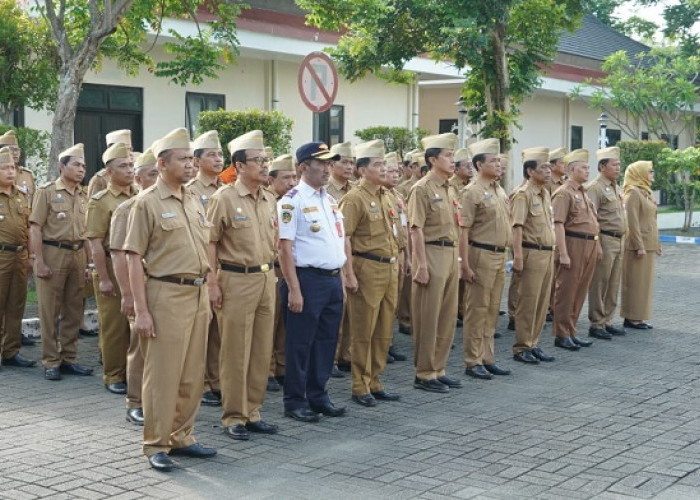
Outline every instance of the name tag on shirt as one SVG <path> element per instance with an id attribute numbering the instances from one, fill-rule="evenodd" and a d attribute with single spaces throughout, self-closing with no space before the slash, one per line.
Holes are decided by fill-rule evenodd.
<path id="1" fill-rule="evenodd" d="M 309 207 L 304 207 L 303 209 L 303 213 L 309 213 L 318 212 L 319 210 L 317 206 L 313 206 Z"/>
<path id="2" fill-rule="evenodd" d="M 168 219 L 176 217 L 176 214 L 171 212 L 169 212 L 161 214 L 161 218 L 166 219 Z"/>

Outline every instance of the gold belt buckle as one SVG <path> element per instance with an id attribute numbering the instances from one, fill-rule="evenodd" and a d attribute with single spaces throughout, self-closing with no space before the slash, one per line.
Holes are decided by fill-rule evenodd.
<path id="1" fill-rule="evenodd" d="M 264 264 L 260 266 L 261 272 L 268 272 L 270 268 L 269 269 L 269 264 Z"/>
<path id="2" fill-rule="evenodd" d="M 593 239 L 595 241 L 597 241 L 599 239 L 599 235 L 595 235 Z"/>

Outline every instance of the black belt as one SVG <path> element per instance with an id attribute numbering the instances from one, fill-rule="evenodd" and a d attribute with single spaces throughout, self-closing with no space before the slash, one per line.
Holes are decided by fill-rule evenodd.
<path id="1" fill-rule="evenodd" d="M 488 250 L 493 252 L 504 253 L 507 251 L 508 247 L 499 246 L 484 244 L 472 241 L 469 241 L 469 245 L 478 248 Z"/>
<path id="2" fill-rule="evenodd" d="M 313 267 L 297 267 L 297 269 L 308 270 L 320 275 L 329 277 L 338 276 L 340 272 L 340 269 L 333 269 L 331 270 Z"/>
<path id="3" fill-rule="evenodd" d="M 600 233 L 605 234 L 605 235 L 620 239 L 621 238 L 625 235 L 624 234 L 623 232 L 616 232 L 612 231 L 600 230 Z"/>
<path id="4" fill-rule="evenodd" d="M 369 253 L 353 252 L 353 255 L 366 259 L 382 263 L 388 263 L 392 264 L 397 261 L 397 257 L 385 257 L 374 255 Z"/>
<path id="5" fill-rule="evenodd" d="M 183 285 L 198 286 L 203 286 L 207 280 L 206 276 L 198 278 L 186 278 L 174 276 L 167 276 L 157 277 L 148 275 L 150 279 Z"/>
<path id="6" fill-rule="evenodd" d="M 567 236 L 586 240 L 590 240 L 595 241 L 599 239 L 599 235 L 593 235 L 582 233 L 575 232 L 565 231 L 565 236 Z"/>
<path id="7" fill-rule="evenodd" d="M 446 247 L 453 247 L 455 246 L 455 242 L 451 241 L 438 240 L 436 241 L 429 241 L 424 244 L 430 245 Z"/>
<path id="8" fill-rule="evenodd" d="M 246 274 L 263 272 L 264 273 L 268 272 L 274 265 L 274 263 L 265 264 L 257 266 L 251 266 L 247 267 L 223 263 L 220 263 L 220 268 L 223 270 L 233 272 Z"/>
<path id="9" fill-rule="evenodd" d="M 48 240 L 42 240 L 42 244 L 52 246 L 62 249 L 72 250 L 76 251 L 82 249 L 84 242 L 82 241 L 78 243 L 73 243 L 63 242 Z"/>
<path id="10" fill-rule="evenodd" d="M 27 248 L 24 246 L 19 246 L 4 244 L 0 244 L 0 251 L 21 252 Z"/>
<path id="11" fill-rule="evenodd" d="M 527 248 L 539 250 L 553 251 L 555 248 L 555 246 L 541 245 L 534 243 L 523 241 L 522 243 L 522 247 Z"/>

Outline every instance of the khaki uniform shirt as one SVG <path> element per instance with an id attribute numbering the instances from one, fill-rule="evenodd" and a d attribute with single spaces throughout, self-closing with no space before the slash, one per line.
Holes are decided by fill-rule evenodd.
<path id="1" fill-rule="evenodd" d="M 400 182 L 398 186 L 395 189 L 403 196 L 404 200 L 408 200 L 409 195 L 412 187 L 418 182 L 418 178 L 412 177 L 410 179 Z"/>
<path id="2" fill-rule="evenodd" d="M 174 191 L 159 177 L 154 185 L 143 191 L 137 198 L 129 215 L 126 238 L 123 250 L 141 255 L 148 275 L 156 277 L 171 276 L 190 277 L 194 276 L 203 277 L 209 272 L 208 251 L 208 224 L 202 207 L 198 200 L 183 186 L 178 191 Z"/>
<path id="3" fill-rule="evenodd" d="M 545 246 L 555 246 L 555 238 L 552 221 L 552 213 L 550 193 L 546 186 L 538 186 L 531 182 L 527 182 L 526 184 L 516 189 L 511 202 L 511 215 L 513 227 L 522 226 L 522 241 Z"/>
<path id="4" fill-rule="evenodd" d="M 398 216 L 398 228 L 398 238 L 399 250 L 404 250 L 408 245 L 408 221 L 405 201 L 402 195 L 395 189 L 388 190 L 387 193 L 395 207 L 396 212 Z"/>
<path id="5" fill-rule="evenodd" d="M 42 227 L 42 236 L 44 240 L 76 243 L 85 239 L 85 227 L 87 204 L 87 196 L 82 186 L 77 186 L 73 194 L 68 190 L 61 177 L 42 186 L 36 191 L 29 221 Z"/>
<path id="6" fill-rule="evenodd" d="M 218 258 L 221 262 L 248 267 L 272 263 L 275 259 L 275 240 L 277 225 L 277 208 L 275 198 L 270 192 L 259 187 L 256 200 L 249 189 L 238 179 L 235 183 L 224 186 L 213 195 L 209 203 L 208 218 L 211 224 L 209 241 L 218 244 Z"/>
<path id="7" fill-rule="evenodd" d="M 461 192 L 468 184 L 468 182 L 463 180 L 463 179 L 456 175 L 453 175 L 448 181 L 454 198 L 459 199 Z"/>
<path id="8" fill-rule="evenodd" d="M 442 181 L 435 172 L 430 171 L 426 176 L 416 182 L 411 189 L 408 200 L 408 215 L 410 227 L 422 228 L 425 242 L 437 241 L 439 240 L 457 242 L 459 236 L 458 229 L 459 205 L 457 199 L 453 198 L 447 181 Z"/>
<path id="9" fill-rule="evenodd" d="M 552 180 L 554 179 L 550 179 L 547 184 L 547 189 L 549 190 L 550 194 L 550 195 L 554 195 L 555 191 L 563 185 L 566 181 L 566 177 L 564 176 L 557 181 Z"/>
<path id="10" fill-rule="evenodd" d="M 488 182 L 477 176 L 474 181 L 467 186 L 462 193 L 460 202 L 461 206 L 461 227 L 469 228 L 469 240 L 478 243 L 505 247 L 511 245 L 512 235 L 509 211 L 509 199 L 502 187 L 495 181 Z"/>
<path id="11" fill-rule="evenodd" d="M 384 188 L 371 186 L 363 178 L 360 182 L 358 187 L 344 197 L 340 204 L 346 236 L 350 238 L 352 250 L 356 253 L 367 253 L 383 257 L 397 257 L 399 250 L 398 234 L 400 229 L 398 213 L 395 207 L 395 198 L 388 194 Z"/>
<path id="12" fill-rule="evenodd" d="M 128 217 L 131 210 L 136 199 L 136 197 L 131 197 L 116 207 L 112 215 L 109 232 L 110 236 L 109 241 L 109 246 L 111 250 L 123 250 L 124 243 L 126 238 Z"/>
<path id="13" fill-rule="evenodd" d="M 626 250 L 636 251 L 642 249 L 648 252 L 655 251 L 660 248 L 657 220 L 657 207 L 652 194 L 642 189 L 634 187 L 624 194 L 625 204 L 627 208 L 628 223 L 628 231 L 625 236 L 624 244 Z"/>
<path id="14" fill-rule="evenodd" d="M 624 233 L 627 228 L 627 223 L 624 205 L 622 199 L 622 192 L 618 185 L 614 182 L 599 174 L 597 178 L 586 186 L 586 192 L 596 210 L 598 222 L 601 230 L 618 233 Z"/>
<path id="15" fill-rule="evenodd" d="M 26 194 L 16 186 L 12 186 L 11 194 L 0 193 L 0 244 L 4 244 L 18 246 L 27 246 L 28 242 L 28 220 L 30 212 L 28 198 Z"/>
<path id="16" fill-rule="evenodd" d="M 110 182 L 107 188 L 93 195 L 88 203 L 86 229 L 85 238 L 101 238 L 106 255 L 109 255 L 110 243 L 110 227 L 112 216 L 116 208 L 123 202 L 134 196 L 133 190 L 129 187 L 123 190 L 114 185 Z"/>
<path id="17" fill-rule="evenodd" d="M 341 184 L 337 181 L 331 176 L 328 183 L 326 187 L 327 192 L 338 202 L 342 199 L 344 195 L 348 193 L 354 187 L 351 181 L 348 181 L 345 185 Z"/>
<path id="18" fill-rule="evenodd" d="M 19 189 L 27 195 L 29 200 L 30 206 L 33 195 L 35 191 L 35 182 L 33 174 L 29 169 L 20 166 L 18 168 L 18 172 L 15 184 L 17 185 Z"/>
<path id="19" fill-rule="evenodd" d="M 580 185 L 572 180 L 567 180 L 562 187 L 558 189 L 552 199 L 553 211 L 553 219 L 555 223 L 563 223 L 565 230 L 591 235 L 597 235 L 599 231 L 599 226 L 597 220 L 594 206 L 586 194 L 584 187 Z"/>
<path id="20" fill-rule="evenodd" d="M 224 185 L 223 181 L 218 176 L 212 181 L 207 180 L 199 175 L 197 177 L 188 182 L 186 186 L 195 196 L 199 200 L 206 212 L 208 208 L 209 201 L 218 188 Z"/>
<path id="21" fill-rule="evenodd" d="M 107 188 L 109 178 L 106 175 L 106 168 L 102 168 L 91 178 L 88 184 L 87 193 L 88 197 L 90 198 L 95 194 Z"/>

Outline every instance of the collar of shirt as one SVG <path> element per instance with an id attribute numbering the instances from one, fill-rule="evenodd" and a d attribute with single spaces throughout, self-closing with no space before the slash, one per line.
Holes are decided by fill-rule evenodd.
<path id="1" fill-rule="evenodd" d="M 124 187 L 119 187 L 110 182 L 109 181 L 107 188 L 108 190 L 113 196 L 118 197 L 122 194 L 129 196 L 133 195 L 133 186 L 131 185 Z"/>
<path id="2" fill-rule="evenodd" d="M 580 190 L 581 191 L 585 191 L 584 186 L 576 182 L 572 179 L 568 179 L 565 181 L 565 185 L 571 188 L 572 190 L 576 191 Z"/>
<path id="3" fill-rule="evenodd" d="M 618 184 L 614 181 L 609 179 L 601 174 L 599 174 L 598 177 L 601 180 L 599 181 L 603 186 L 612 187 L 614 191 Z"/>
<path id="4" fill-rule="evenodd" d="M 492 189 L 493 191 L 497 191 L 499 185 L 497 181 L 495 180 L 489 180 L 485 179 L 478 175 L 477 175 L 474 182 L 478 184 L 481 187 L 485 189 Z"/>
<path id="5" fill-rule="evenodd" d="M 180 186 L 179 190 L 173 190 L 167 185 L 160 175 L 156 180 L 155 187 L 161 199 L 165 199 L 169 197 L 173 197 L 179 200 L 183 200 L 185 192 L 184 190 L 184 186 Z"/>
<path id="6" fill-rule="evenodd" d="M 347 182 L 340 184 L 342 183 L 338 182 L 331 174 L 331 176 L 329 180 L 329 184 L 333 185 L 335 188 L 341 191 L 348 190 L 350 186 L 349 185 L 349 181 L 345 181 Z"/>
<path id="7" fill-rule="evenodd" d="M 201 172 L 197 175 L 196 180 L 206 187 L 213 185 L 218 187 L 222 182 L 220 178 L 216 176 L 212 179 L 208 179 L 201 174 Z"/>
<path id="8" fill-rule="evenodd" d="M 233 186 L 236 191 L 240 197 L 244 197 L 249 196 L 255 200 L 256 198 L 253 197 L 253 192 L 242 182 L 240 178 L 238 178 Z M 263 187 L 258 185 L 257 194 L 257 200 L 264 198 Z"/>
<path id="9" fill-rule="evenodd" d="M 449 186 L 449 179 L 444 179 L 433 170 L 431 169 L 426 175 L 429 181 L 439 186 L 441 186 L 445 187 Z"/>
<path id="10" fill-rule="evenodd" d="M 315 195 L 320 198 L 324 198 L 328 194 L 324 186 L 317 190 L 308 184 L 302 179 L 298 182 L 297 189 L 301 198 L 307 198 L 311 197 Z"/>
<path id="11" fill-rule="evenodd" d="M 544 184 L 540 186 L 539 186 L 530 180 L 528 180 L 527 183 L 527 189 L 539 196 L 544 197 L 544 193 L 546 189 L 546 187 Z"/>
<path id="12" fill-rule="evenodd" d="M 381 186 L 375 185 L 372 184 L 368 182 L 363 178 L 358 185 L 370 193 L 374 195 L 379 195 L 382 191 L 382 190 Z"/>
<path id="13" fill-rule="evenodd" d="M 80 190 L 80 186 L 76 186 L 74 191 L 72 193 L 70 190 L 63 180 L 63 178 L 62 177 L 58 177 L 55 182 L 56 190 L 63 190 L 68 192 L 72 194 L 73 195 L 77 194 Z"/>

